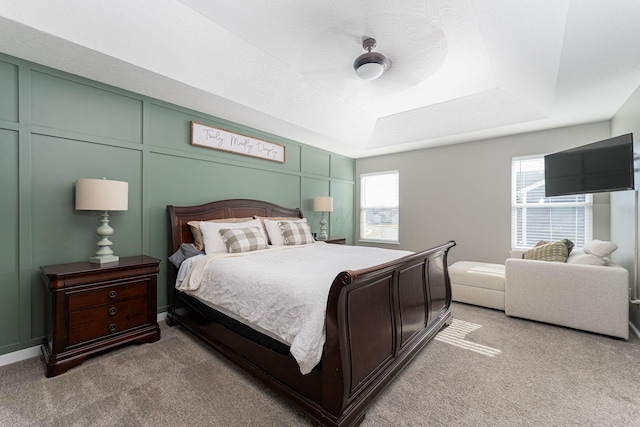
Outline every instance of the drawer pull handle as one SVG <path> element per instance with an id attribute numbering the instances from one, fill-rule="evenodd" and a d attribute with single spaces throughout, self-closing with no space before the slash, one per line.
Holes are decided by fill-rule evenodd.
<path id="1" fill-rule="evenodd" d="M 109 332 L 115 332 L 117 327 L 116 328 L 116 324 L 109 324 Z"/>
<path id="2" fill-rule="evenodd" d="M 108 295 L 110 299 L 112 299 L 116 297 L 117 296 L 117 292 L 115 290 L 111 290 L 113 291 L 110 291 Z"/>
<path id="3" fill-rule="evenodd" d="M 110 316 L 114 316 L 117 312 L 117 308 L 113 307 L 109 308 L 108 312 Z"/>

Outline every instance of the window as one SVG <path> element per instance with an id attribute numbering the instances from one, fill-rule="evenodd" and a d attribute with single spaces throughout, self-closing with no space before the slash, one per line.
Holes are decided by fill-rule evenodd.
<path id="1" fill-rule="evenodd" d="M 586 194 L 550 197 L 545 197 L 544 166 L 544 156 L 531 157 L 516 158 L 512 159 L 512 226 L 511 239 L 513 248 L 521 248 L 534 247 L 539 240 L 553 241 L 566 238 L 574 242 L 577 247 L 583 247 L 585 242 L 592 240 L 592 194 Z"/>
<path id="2" fill-rule="evenodd" d="M 399 243 L 399 236 L 398 220 L 399 214 L 399 172 L 395 171 L 385 172 L 361 175 L 360 232 L 360 240 L 390 243 Z"/>

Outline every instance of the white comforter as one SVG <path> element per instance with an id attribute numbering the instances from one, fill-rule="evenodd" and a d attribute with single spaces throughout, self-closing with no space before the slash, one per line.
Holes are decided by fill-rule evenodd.
<path id="1" fill-rule="evenodd" d="M 268 331 L 289 344 L 291 353 L 298 363 L 302 374 L 309 373 L 320 361 L 325 340 L 325 314 L 328 294 L 332 281 L 341 271 L 365 268 L 386 262 L 411 254 L 412 252 L 377 248 L 316 243 L 311 245 L 278 247 L 241 254 L 219 254 L 203 256 L 196 260 L 182 282 L 177 285 L 179 289 L 221 307 L 246 322 Z"/>

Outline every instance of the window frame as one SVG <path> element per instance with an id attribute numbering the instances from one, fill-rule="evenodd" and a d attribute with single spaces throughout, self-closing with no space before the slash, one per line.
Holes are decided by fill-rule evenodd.
<path id="1" fill-rule="evenodd" d="M 400 244 L 400 222 L 399 218 L 400 204 L 400 175 L 399 170 L 390 170 L 388 171 L 366 173 L 360 173 L 360 183 L 359 181 L 360 191 L 359 220 L 359 242 L 368 243 Z M 364 202 L 365 190 L 364 180 L 368 177 L 382 175 L 395 175 L 397 183 L 397 203 L 392 207 L 379 205 L 366 206 Z M 368 224 L 365 219 L 365 211 L 374 209 L 395 210 L 395 214 L 390 214 L 395 217 L 395 221 L 396 239 L 370 238 L 365 238 L 365 227 Z"/>
<path id="2" fill-rule="evenodd" d="M 535 245 L 530 246 L 518 241 L 518 209 L 537 209 L 570 208 L 585 208 L 584 215 L 585 224 L 583 238 L 585 243 L 593 239 L 593 194 L 585 194 L 585 201 L 563 202 L 522 202 L 518 202 L 517 174 L 520 172 L 515 170 L 515 163 L 519 161 L 530 161 L 537 160 L 544 161 L 544 154 L 540 155 L 520 156 L 511 159 L 511 245 L 512 249 L 529 249 Z M 543 177 L 542 184 L 536 183 L 538 188 L 545 183 Z M 544 174 L 544 163 L 541 170 Z M 543 197 L 545 200 L 554 198 Z M 549 228 L 549 235 L 553 234 Z M 570 196 L 557 196 L 560 197 L 572 197 Z"/>

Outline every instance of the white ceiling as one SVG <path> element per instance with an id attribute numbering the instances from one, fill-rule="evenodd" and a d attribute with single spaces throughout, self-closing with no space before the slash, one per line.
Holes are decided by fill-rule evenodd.
<path id="1" fill-rule="evenodd" d="M 12 55 L 223 118 L 264 131 L 356 158 L 609 119 L 640 84 L 640 0 L 321 0 L 232 0 L 0 0 L 0 51 Z M 380 79 L 368 82 L 358 80 L 352 68 L 353 60 L 363 52 L 361 39 L 367 35 L 378 40 L 375 50 L 389 57 L 393 65 Z"/>

